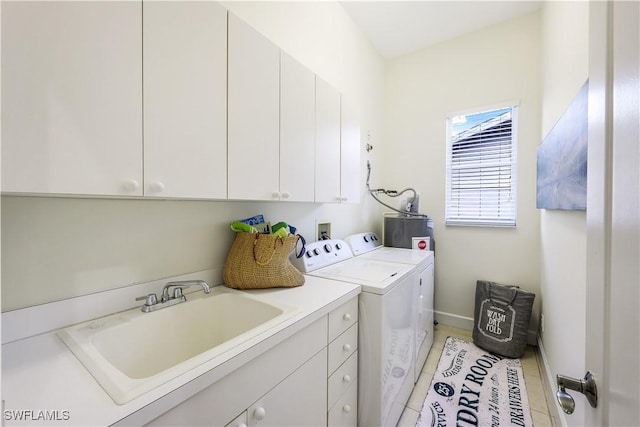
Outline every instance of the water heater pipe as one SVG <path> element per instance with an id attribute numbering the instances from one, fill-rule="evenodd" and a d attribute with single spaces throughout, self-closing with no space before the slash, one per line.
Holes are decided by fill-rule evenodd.
<path id="1" fill-rule="evenodd" d="M 367 161 L 367 174 L 366 187 L 368 192 L 374 200 L 386 207 L 398 213 L 409 216 L 428 218 L 429 216 L 415 212 L 411 212 L 411 209 L 417 198 L 417 192 L 412 188 L 407 188 L 399 192 L 396 190 L 387 190 L 383 188 L 371 189 L 369 184 L 371 171 L 371 166 L 370 161 Z M 385 203 L 377 197 L 377 194 L 383 194 L 389 197 L 398 197 L 409 191 L 413 193 L 413 197 L 407 201 L 407 210 L 403 211 L 393 207 Z"/>

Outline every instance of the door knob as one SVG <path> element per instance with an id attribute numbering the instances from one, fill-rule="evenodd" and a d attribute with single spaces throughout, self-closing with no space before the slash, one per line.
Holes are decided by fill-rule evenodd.
<path id="1" fill-rule="evenodd" d="M 584 394 L 588 402 L 593 408 L 597 407 L 597 389 L 595 379 L 591 372 L 587 372 L 584 379 L 579 380 L 561 375 L 557 375 L 557 381 L 558 389 L 556 395 L 559 404 L 565 413 L 572 414 L 575 409 L 575 402 L 573 398 L 566 390 L 567 389 L 573 390 Z"/>

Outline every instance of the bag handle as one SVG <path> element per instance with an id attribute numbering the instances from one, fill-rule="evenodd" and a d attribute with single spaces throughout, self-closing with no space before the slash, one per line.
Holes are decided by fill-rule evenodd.
<path id="1" fill-rule="evenodd" d="M 296 245 L 295 250 L 297 251 L 298 242 L 300 241 L 302 242 L 302 246 L 300 251 L 299 253 L 296 253 L 296 258 L 301 258 L 306 252 L 306 241 L 302 235 L 298 234 L 297 236 L 298 238 L 296 241 Z"/>
<path id="2" fill-rule="evenodd" d="M 509 302 L 507 304 L 508 306 L 512 306 L 517 296 L 517 292 L 519 288 L 518 286 L 512 285 L 506 285 L 504 286 L 512 290 L 513 290 L 513 296 Z M 489 299 L 493 302 L 497 302 L 499 301 L 494 301 L 491 295 L 492 284 L 487 282 L 486 284 L 485 282 L 486 289 Z"/>
<path id="3" fill-rule="evenodd" d="M 285 245 L 280 236 L 277 236 L 275 240 L 274 238 L 274 242 L 273 249 L 269 257 L 266 261 L 262 261 L 258 260 L 258 258 L 256 254 L 256 246 L 259 239 L 260 234 L 256 234 L 256 237 L 253 244 L 253 254 L 255 262 L 260 266 L 265 266 L 269 264 L 271 262 L 276 251 L 276 246 L 279 241 L 281 245 Z"/>

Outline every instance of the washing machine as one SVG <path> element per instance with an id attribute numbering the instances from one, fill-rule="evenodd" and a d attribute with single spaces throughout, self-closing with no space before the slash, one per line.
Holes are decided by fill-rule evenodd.
<path id="1" fill-rule="evenodd" d="M 344 239 L 351 249 L 354 256 L 363 258 L 408 264 L 416 267 L 416 271 L 413 297 L 415 316 L 415 326 L 416 336 L 414 381 L 417 382 L 433 343 L 434 327 L 434 252 L 383 246 L 377 234 L 372 232 L 367 232 L 349 236 Z"/>
<path id="2" fill-rule="evenodd" d="M 341 281 L 359 284 L 363 292 L 359 295 L 358 394 L 358 426 L 396 426 L 414 387 L 415 355 L 415 319 L 414 300 L 415 266 L 407 264 L 354 256 L 344 240 L 331 239 L 307 244 L 305 255 L 300 258 L 291 257 L 293 264 L 305 274 Z"/>

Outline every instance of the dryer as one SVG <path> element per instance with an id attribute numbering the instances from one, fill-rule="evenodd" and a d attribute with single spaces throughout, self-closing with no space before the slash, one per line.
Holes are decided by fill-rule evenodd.
<path id="1" fill-rule="evenodd" d="M 358 426 L 381 426 L 396 425 L 407 403 L 414 386 L 415 356 L 415 321 L 414 298 L 415 266 L 363 257 L 354 257 L 348 245 L 342 240 L 332 239 L 307 244 L 305 256 L 299 258 L 291 257 L 292 263 L 305 274 L 358 284 L 363 289 L 359 296 L 358 393 Z"/>
<path id="2" fill-rule="evenodd" d="M 434 331 L 434 252 L 382 246 L 379 236 L 371 231 L 348 236 L 345 240 L 356 257 L 408 264 L 416 267 L 416 271 L 413 298 L 414 303 L 413 309 L 416 314 L 415 321 L 416 336 L 414 381 L 416 382 L 425 363 L 433 343 Z"/>

